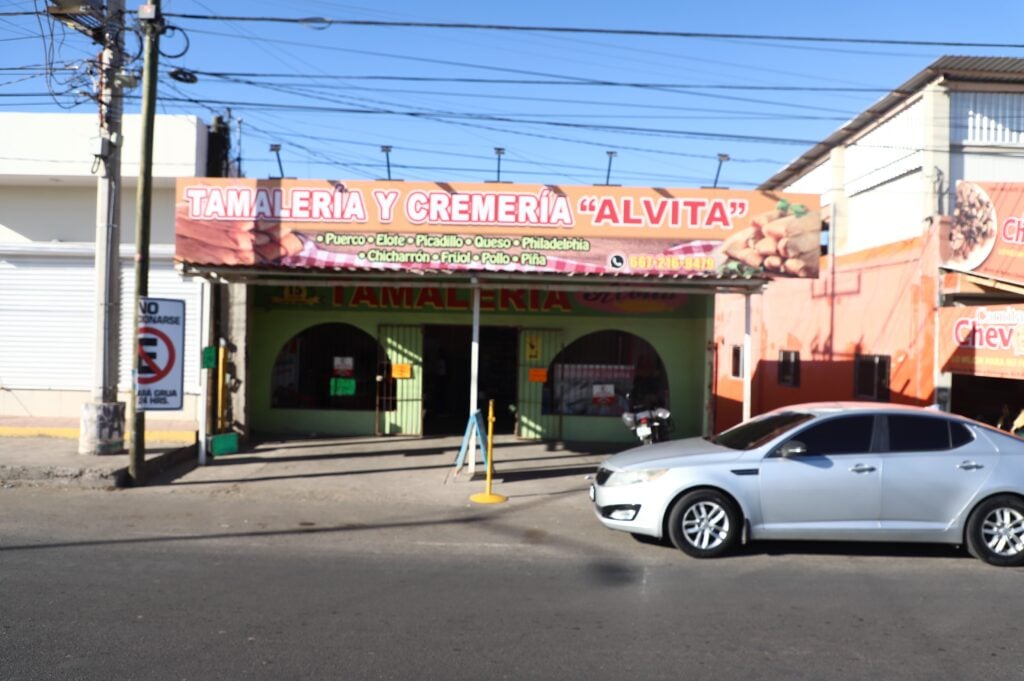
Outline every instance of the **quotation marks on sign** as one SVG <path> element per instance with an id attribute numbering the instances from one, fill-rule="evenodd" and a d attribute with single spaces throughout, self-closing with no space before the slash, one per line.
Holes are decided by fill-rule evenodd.
<path id="1" fill-rule="evenodd" d="M 585 196 L 578 199 L 577 210 L 581 213 L 592 215 L 595 225 L 623 226 L 686 226 L 698 228 L 718 228 L 731 229 L 733 220 L 747 216 L 750 202 L 742 199 L 706 198 L 603 197 Z"/>

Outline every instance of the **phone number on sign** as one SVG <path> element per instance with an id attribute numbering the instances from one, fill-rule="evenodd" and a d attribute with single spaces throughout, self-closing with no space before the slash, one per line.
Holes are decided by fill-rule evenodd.
<path id="1" fill-rule="evenodd" d="M 702 271 L 715 269 L 715 261 L 713 257 L 707 256 L 677 256 L 660 254 L 656 255 L 632 254 L 629 257 L 629 266 L 633 269 L 647 269 L 698 270 Z"/>

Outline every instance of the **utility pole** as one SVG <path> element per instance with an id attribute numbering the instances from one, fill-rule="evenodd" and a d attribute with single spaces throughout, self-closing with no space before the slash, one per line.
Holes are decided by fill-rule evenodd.
<path id="1" fill-rule="evenodd" d="M 124 451 L 125 404 L 117 401 L 120 314 L 120 204 L 123 97 L 122 92 L 122 74 L 124 43 L 124 0 L 108 0 L 106 13 L 101 27 L 91 32 L 94 39 L 101 39 L 103 44 L 100 68 L 101 87 L 98 96 L 100 119 L 100 137 L 95 158 L 95 168 L 101 172 L 98 180 L 95 240 L 95 270 L 96 296 L 94 374 L 91 401 L 83 404 L 81 409 L 79 454 L 106 454 Z M 56 15 L 59 10 L 55 8 L 50 13 Z"/>
<path id="2" fill-rule="evenodd" d="M 138 370 L 140 300 L 148 295 L 149 255 L 150 237 L 153 148 L 159 50 L 159 38 L 164 29 L 163 21 L 160 11 L 160 0 L 155 0 L 138 8 L 138 16 L 144 35 L 143 86 L 141 112 L 141 148 L 136 206 L 136 225 L 135 292 L 133 300 L 132 358 L 133 376 L 130 405 L 133 422 L 133 429 L 129 455 L 129 475 L 135 484 L 143 483 L 144 474 L 145 436 L 145 411 L 138 411 L 137 382 L 136 378 Z"/>

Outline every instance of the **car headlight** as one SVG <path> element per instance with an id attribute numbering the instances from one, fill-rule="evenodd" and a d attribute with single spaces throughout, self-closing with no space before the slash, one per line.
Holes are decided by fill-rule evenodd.
<path id="1" fill-rule="evenodd" d="M 620 486 L 653 481 L 664 475 L 669 469 L 648 469 L 644 470 L 638 470 L 618 471 L 613 473 L 605 483 L 605 486 Z"/>

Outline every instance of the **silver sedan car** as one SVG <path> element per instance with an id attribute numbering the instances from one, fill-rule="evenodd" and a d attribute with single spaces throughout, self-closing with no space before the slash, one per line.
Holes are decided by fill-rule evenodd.
<path id="1" fill-rule="evenodd" d="M 609 528 L 670 541 L 689 556 L 708 558 L 722 556 L 747 540 L 842 540 L 946 543 L 966 546 L 973 556 L 996 566 L 1024 566 L 1024 440 L 972 420 L 930 409 L 875 403 L 842 402 L 794 405 L 766 413 L 709 439 L 691 438 L 636 448 L 608 458 L 599 468 L 590 491 L 598 519 Z"/>

